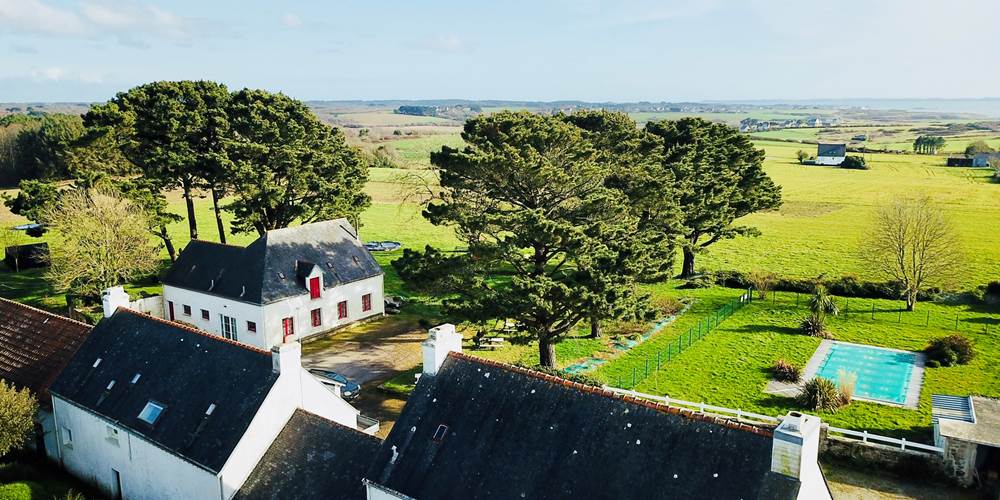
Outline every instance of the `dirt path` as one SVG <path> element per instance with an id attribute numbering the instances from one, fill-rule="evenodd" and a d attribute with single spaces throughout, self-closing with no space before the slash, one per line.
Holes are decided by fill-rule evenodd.
<path id="1" fill-rule="evenodd" d="M 414 319 L 396 316 L 384 318 L 362 325 L 349 328 L 324 338 L 303 344 L 303 365 L 309 368 L 323 368 L 338 372 L 364 385 L 369 385 L 366 390 L 371 391 L 376 388 L 369 382 L 385 380 L 402 371 L 412 368 L 421 362 L 420 344 L 426 337 L 426 333 L 418 327 Z"/>

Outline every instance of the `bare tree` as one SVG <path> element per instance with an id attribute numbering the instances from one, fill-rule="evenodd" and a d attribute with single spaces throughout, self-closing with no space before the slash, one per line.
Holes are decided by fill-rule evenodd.
<path id="1" fill-rule="evenodd" d="M 755 290 L 758 299 L 765 299 L 774 286 L 777 278 L 775 274 L 770 272 L 754 269 L 747 274 L 747 280 Z"/>
<path id="2" fill-rule="evenodd" d="M 47 275 L 56 289 L 73 295 L 97 297 L 103 289 L 123 283 L 155 270 L 159 261 L 159 250 L 149 237 L 149 227 L 145 212 L 131 201 L 108 189 L 67 190 L 55 205 L 46 211 L 46 220 L 50 228 L 57 236 L 51 253 L 52 267 Z"/>
<path id="3" fill-rule="evenodd" d="M 960 244 L 955 234 L 941 211 L 934 206 L 927 197 L 914 199 L 896 198 L 891 203 L 877 207 L 873 225 L 861 250 L 862 257 L 879 273 L 899 284 L 908 312 L 914 309 L 918 293 L 930 286 L 945 284 L 961 260 Z"/>

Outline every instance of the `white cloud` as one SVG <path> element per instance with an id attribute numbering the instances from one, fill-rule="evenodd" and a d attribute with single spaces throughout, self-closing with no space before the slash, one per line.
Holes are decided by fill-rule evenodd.
<path id="1" fill-rule="evenodd" d="M 135 19 L 132 13 L 122 9 L 89 2 L 86 2 L 81 5 L 81 11 L 84 17 L 98 26 L 107 28 L 124 29 L 134 28 L 135 24 Z"/>
<path id="2" fill-rule="evenodd" d="M 32 69 L 29 73 L 29 75 L 32 79 L 40 81 L 59 81 L 65 79 L 67 75 L 67 71 L 63 68 L 55 66 L 39 68 Z"/>
<path id="3" fill-rule="evenodd" d="M 464 42 L 457 35 L 438 35 L 426 39 L 419 44 L 420 47 L 430 50 L 446 52 L 452 52 L 459 51 L 465 48 Z"/>
<path id="4" fill-rule="evenodd" d="M 51 6 L 39 0 L 0 0 L 0 30 L 8 29 L 13 31 L 30 33 L 35 32 L 45 34 L 72 36 L 85 35 L 88 31 L 87 27 L 77 14 L 73 11 Z"/>
<path id="5" fill-rule="evenodd" d="M 303 23 L 302 19 L 296 15 L 289 13 L 287 13 L 282 16 L 282 21 L 284 25 L 288 27 L 295 28 L 300 27 Z"/>

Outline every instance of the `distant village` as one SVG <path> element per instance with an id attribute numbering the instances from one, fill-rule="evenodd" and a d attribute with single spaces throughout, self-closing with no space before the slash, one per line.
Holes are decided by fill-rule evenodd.
<path id="1" fill-rule="evenodd" d="M 751 132 L 759 132 L 790 128 L 813 128 L 838 126 L 842 123 L 840 117 L 834 116 L 810 116 L 802 119 L 770 120 L 762 120 L 754 118 L 746 118 L 740 121 L 739 126 L 739 130 L 746 133 Z"/>

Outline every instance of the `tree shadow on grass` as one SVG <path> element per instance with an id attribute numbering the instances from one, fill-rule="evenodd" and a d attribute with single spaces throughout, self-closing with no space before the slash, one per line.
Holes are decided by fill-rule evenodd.
<path id="1" fill-rule="evenodd" d="M 791 335 L 801 335 L 801 331 L 795 327 L 781 326 L 766 324 L 753 324 L 749 325 L 745 325 L 738 328 L 732 329 L 732 331 L 743 333 L 761 333 L 770 332 Z"/>

